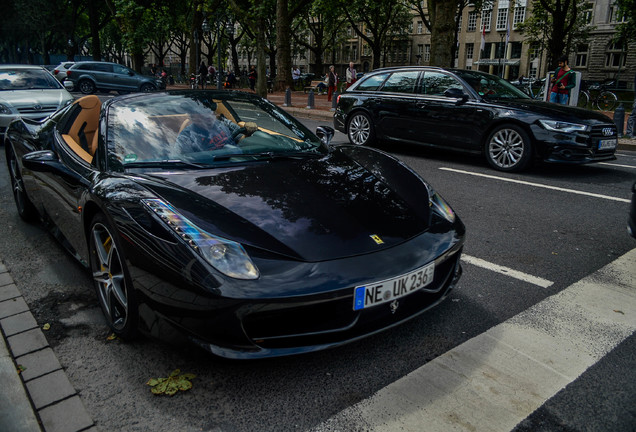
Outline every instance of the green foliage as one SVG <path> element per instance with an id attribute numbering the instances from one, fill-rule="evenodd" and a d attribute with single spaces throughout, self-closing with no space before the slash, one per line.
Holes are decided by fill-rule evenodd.
<path id="1" fill-rule="evenodd" d="M 564 2 L 557 0 L 537 0 L 533 2 L 531 16 L 523 23 L 518 25 L 518 29 L 524 33 L 524 39 L 539 50 L 547 50 L 549 63 L 563 54 L 568 54 L 575 49 L 576 45 L 587 41 L 593 27 L 587 23 L 585 12 L 591 8 L 591 4 L 586 0 L 572 0 Z"/>
<path id="2" fill-rule="evenodd" d="M 625 42 L 636 41 L 636 0 L 616 0 L 615 3 L 619 8 L 618 15 L 625 18 L 625 21 L 621 23 L 617 26 L 617 32 L 614 40 L 618 42 L 619 41 Z"/>
<path id="3" fill-rule="evenodd" d="M 182 375 L 180 369 L 177 369 L 172 372 L 168 378 L 152 378 L 145 383 L 151 387 L 151 392 L 156 395 L 163 395 L 163 394 L 171 396 L 175 395 L 179 391 L 186 391 L 192 388 L 191 380 L 196 377 L 194 374 L 186 373 Z"/>

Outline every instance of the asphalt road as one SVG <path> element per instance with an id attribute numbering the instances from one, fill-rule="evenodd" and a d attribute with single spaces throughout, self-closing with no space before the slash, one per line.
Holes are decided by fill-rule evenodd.
<path id="1" fill-rule="evenodd" d="M 293 431 L 310 429 L 460 344 L 480 334 L 580 280 L 636 247 L 636 241 L 626 234 L 627 202 L 631 185 L 636 179 L 636 153 L 619 152 L 617 162 L 576 167 L 541 165 L 521 174 L 503 174 L 492 170 L 479 158 L 404 146 L 385 148 L 426 178 L 452 206 L 468 227 L 464 255 L 552 282 L 547 288 L 537 285 L 532 278 L 521 279 L 464 261 L 464 274 L 457 290 L 441 306 L 406 324 L 348 346 L 309 355 L 272 360 L 241 362 L 221 360 L 193 347 L 174 347 L 148 338 L 129 343 L 109 339 L 87 271 L 67 254 L 40 225 L 24 224 L 16 214 L 3 151 L 0 163 L 0 219 L 4 222 L 0 253 L 39 324 L 50 323 L 46 336 L 100 431 Z M 572 385 L 519 426 L 520 430 L 552 430 L 570 417 L 585 419 L 579 430 L 626 430 L 621 426 L 636 424 L 635 408 L 636 352 L 633 335 Z M 165 377 L 176 368 L 195 374 L 193 390 L 170 397 L 154 397 L 146 383 L 149 378 Z M 304 121 L 312 129 L 324 122 Z M 344 142 L 346 138 L 338 133 L 333 142 Z"/>

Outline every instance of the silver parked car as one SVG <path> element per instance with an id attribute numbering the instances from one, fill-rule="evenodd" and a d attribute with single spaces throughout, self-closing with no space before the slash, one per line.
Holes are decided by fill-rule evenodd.
<path id="1" fill-rule="evenodd" d="M 19 117 L 34 120 L 42 120 L 68 104 L 73 100 L 73 96 L 55 79 L 51 73 L 41 66 L 25 65 L 0 65 L 0 134 L 4 133 L 10 122 Z"/>
<path id="2" fill-rule="evenodd" d="M 120 93 L 139 92 L 147 92 L 154 91 L 158 89 L 165 89 L 165 84 L 161 79 L 151 76 L 142 75 L 125 66 L 115 63 L 96 61 L 85 61 L 75 63 L 66 72 L 66 79 L 64 83 L 65 87 L 69 90 L 74 91 L 78 90 L 85 94 L 91 94 L 98 90 L 107 92 L 114 90 Z"/>

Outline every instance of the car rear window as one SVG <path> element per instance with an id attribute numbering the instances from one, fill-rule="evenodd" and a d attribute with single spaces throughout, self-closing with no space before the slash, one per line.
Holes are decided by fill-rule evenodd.
<path id="1" fill-rule="evenodd" d="M 419 71 L 409 71 L 405 72 L 397 72 L 392 74 L 384 84 L 381 91 L 389 92 L 410 93 L 414 93 L 417 81 L 419 75 Z"/>
<path id="2" fill-rule="evenodd" d="M 389 76 L 389 72 L 376 75 L 370 76 L 360 83 L 355 89 L 359 91 L 370 91 L 377 90 L 380 86 L 387 78 Z"/>

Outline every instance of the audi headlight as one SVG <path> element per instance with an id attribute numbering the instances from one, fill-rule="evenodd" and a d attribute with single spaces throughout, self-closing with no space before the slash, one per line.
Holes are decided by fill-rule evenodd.
<path id="1" fill-rule="evenodd" d="M 436 192 L 433 189 L 429 188 L 429 205 L 433 211 L 448 221 L 452 223 L 455 221 L 456 217 L 454 212 L 448 203 Z"/>
<path id="2" fill-rule="evenodd" d="M 13 114 L 13 111 L 10 105 L 4 103 L 0 103 L 0 114 L 5 115 Z"/>
<path id="3" fill-rule="evenodd" d="M 143 199 L 143 204 L 154 213 L 209 263 L 218 270 L 227 276 L 238 279 L 257 279 L 260 273 L 241 244 L 208 233 L 198 227 L 178 212 L 170 205 L 158 199 Z"/>
<path id="4" fill-rule="evenodd" d="M 550 131 L 557 132 L 566 133 L 581 132 L 585 132 L 589 130 L 587 125 L 566 122 L 551 120 L 539 120 L 539 123 L 546 129 Z"/>

